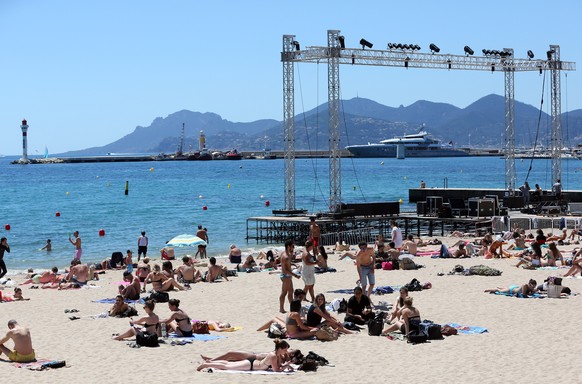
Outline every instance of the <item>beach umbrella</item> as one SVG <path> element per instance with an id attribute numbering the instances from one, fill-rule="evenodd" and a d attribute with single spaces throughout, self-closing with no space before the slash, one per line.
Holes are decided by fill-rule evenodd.
<path id="1" fill-rule="evenodd" d="M 200 245 L 207 245 L 206 241 L 194 235 L 186 234 L 181 234 L 171 239 L 166 245 L 173 247 L 196 247 Z"/>

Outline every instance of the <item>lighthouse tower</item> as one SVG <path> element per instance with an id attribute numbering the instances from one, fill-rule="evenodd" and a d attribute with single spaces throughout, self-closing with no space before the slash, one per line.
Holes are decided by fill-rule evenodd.
<path id="1" fill-rule="evenodd" d="M 205 137 L 205 135 L 203 131 L 201 129 L 199 139 L 199 151 L 203 151 L 206 150 Z"/>
<path id="2" fill-rule="evenodd" d="M 29 127 L 27 124 L 27 120 L 23 118 L 21 126 L 22 133 L 23 147 L 23 152 L 22 157 L 20 161 L 22 163 L 27 163 L 29 162 L 27 154 L 27 132 Z"/>

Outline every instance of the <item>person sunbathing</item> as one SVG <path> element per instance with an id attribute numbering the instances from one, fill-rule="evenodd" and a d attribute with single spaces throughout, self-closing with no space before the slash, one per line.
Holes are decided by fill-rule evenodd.
<path id="1" fill-rule="evenodd" d="M 178 281 L 186 285 L 195 283 L 201 281 L 202 277 L 200 271 L 193 266 L 193 262 L 191 256 L 185 256 L 182 258 L 183 264 L 176 269 L 176 274 L 178 278 Z"/>
<path id="2" fill-rule="evenodd" d="M 385 336 L 392 332 L 399 330 L 407 337 L 410 331 L 416 329 L 421 320 L 420 313 L 418 309 L 413 306 L 413 297 L 407 296 L 403 301 L 404 305 L 400 313 L 401 319 L 392 324 L 382 331 L 381 335 Z"/>
<path id="3" fill-rule="evenodd" d="M 285 340 L 275 339 L 275 350 L 269 353 L 261 359 L 257 359 L 256 357 L 248 357 L 243 360 L 236 361 L 220 360 L 212 360 L 206 361 L 197 367 L 198 372 L 206 368 L 222 370 L 253 371 L 265 371 L 270 369 L 275 372 L 289 371 L 293 371 L 293 369 L 290 365 L 291 362 L 288 353 L 289 345 Z"/>
<path id="4" fill-rule="evenodd" d="M 248 255 L 245 259 L 245 260 L 242 264 L 238 264 L 236 269 L 240 272 L 245 272 L 254 271 L 254 267 L 258 266 L 257 265 L 252 255 Z"/>
<path id="5" fill-rule="evenodd" d="M 523 285 L 512 285 L 508 287 L 498 287 L 494 289 L 488 289 L 483 292 L 490 293 L 508 294 L 514 296 L 520 295 L 524 297 L 530 296 L 537 292 L 538 292 L 537 287 L 537 282 L 530 278 L 529 282 Z"/>
<path id="6" fill-rule="evenodd" d="M 144 310 L 147 316 L 145 316 L 139 319 L 134 321 L 131 319 L 130 323 L 130 327 L 127 331 L 122 334 L 113 337 L 113 340 L 123 340 L 132 337 L 136 335 L 137 331 L 141 331 L 147 334 L 156 334 L 161 337 L 160 328 L 160 323 L 158 315 L 154 313 L 155 305 L 155 301 L 147 300 L 144 305 Z M 138 328 L 134 325 L 142 326 Z"/>
<path id="7" fill-rule="evenodd" d="M 401 312 L 404 307 L 404 301 L 408 296 L 409 290 L 404 286 L 400 288 L 399 292 L 399 296 L 395 303 L 393 307 L 393 309 L 389 319 L 389 323 L 393 323 L 391 322 L 395 320 L 397 321 L 400 320 L 401 314 Z"/>
<path id="8" fill-rule="evenodd" d="M 564 261 L 562 253 L 561 253 L 557 247 L 556 243 L 552 241 L 548 243 L 548 251 L 546 255 L 547 262 L 545 264 L 548 266 L 557 266 L 556 262 L 559 260 L 560 261 L 560 265 L 564 266 L 566 265 Z"/>
<path id="9" fill-rule="evenodd" d="M 513 233 L 513 237 L 512 241 L 507 248 L 507 250 L 514 250 L 518 251 L 519 250 L 523 250 L 526 248 L 525 241 L 525 237 L 521 235 L 519 231 L 517 231 Z"/>
<path id="10" fill-rule="evenodd" d="M 147 283 L 150 281 L 155 292 L 164 292 L 172 290 L 174 288 L 181 290 L 186 290 L 186 288 L 179 284 L 172 278 L 167 277 L 161 272 L 161 268 L 158 264 L 154 264 L 152 272 L 148 276 L 144 282 L 143 291 L 145 291 Z"/>
<path id="11" fill-rule="evenodd" d="M 171 261 L 164 261 L 162 264 L 162 272 L 168 279 L 170 278 L 174 279 L 175 271 L 174 273 L 173 265 Z"/>
<path id="12" fill-rule="evenodd" d="M 575 253 L 573 257 L 572 266 L 566 274 L 564 274 L 564 277 L 573 276 L 578 273 L 582 274 L 582 248 Z"/>
<path id="13" fill-rule="evenodd" d="M 546 239 L 546 243 L 552 241 L 562 241 L 566 240 L 567 236 L 567 230 L 568 229 L 564 228 L 561 235 L 555 235 L 549 234 L 549 235 Z"/>
<path id="14" fill-rule="evenodd" d="M 40 274 L 33 274 L 28 280 L 24 281 L 21 285 L 28 284 L 40 284 L 53 283 L 58 280 L 58 267 L 54 267 L 49 271 L 47 270 Z"/>
<path id="15" fill-rule="evenodd" d="M 310 339 L 314 337 L 316 332 L 318 328 L 309 326 L 305 323 L 305 319 L 301 317 L 301 311 L 302 305 L 300 300 L 293 300 L 290 305 L 290 311 L 286 318 L 285 325 L 287 337 L 294 339 Z"/>
<path id="16" fill-rule="evenodd" d="M 511 257 L 510 253 L 506 251 L 503 251 L 502 246 L 508 244 L 499 238 L 498 238 L 494 241 L 493 241 L 489 247 L 488 251 L 486 251 L 485 258 L 489 259 L 494 258 L 500 258 Z"/>
<path id="17" fill-rule="evenodd" d="M 525 251 L 519 255 L 519 261 L 516 265 L 516 268 L 528 262 L 535 268 L 543 266 L 541 261 L 542 257 L 541 247 L 538 242 L 533 242 L 528 250 Z"/>
<path id="18" fill-rule="evenodd" d="M 141 284 L 138 277 L 133 275 L 128 271 L 123 271 L 123 281 L 129 283 L 126 287 L 122 284 L 118 286 L 118 290 L 120 295 L 122 295 L 124 299 L 133 300 L 139 300 L 139 296 L 140 292 Z"/>
<path id="19" fill-rule="evenodd" d="M 108 312 L 110 317 L 118 317 L 116 316 L 122 317 L 123 315 L 129 308 L 128 304 L 124 302 L 123 296 L 121 295 L 117 295 L 114 303 Z"/>
<path id="20" fill-rule="evenodd" d="M 306 325 L 310 327 L 314 327 L 318 328 L 324 325 L 328 325 L 337 331 L 346 334 L 350 334 L 354 333 L 345 328 L 340 321 L 336 319 L 328 313 L 325 307 L 325 296 L 320 293 L 315 298 L 314 303 L 310 307 L 308 311 Z"/>
<path id="21" fill-rule="evenodd" d="M 162 323 L 166 323 L 168 327 L 178 335 L 176 336 L 185 337 L 191 337 L 193 334 L 193 330 L 191 320 L 187 313 L 180 309 L 179 310 L 180 300 L 176 299 L 170 299 L 168 302 L 168 306 L 172 314 L 169 318 L 159 321 Z"/>

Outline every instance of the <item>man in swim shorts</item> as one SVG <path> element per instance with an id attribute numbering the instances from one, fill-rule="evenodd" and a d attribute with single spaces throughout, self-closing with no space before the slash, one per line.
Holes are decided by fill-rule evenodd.
<path id="1" fill-rule="evenodd" d="M 359 249 L 360 249 L 356 255 L 356 266 L 358 271 L 359 277 L 359 281 L 364 292 L 366 291 L 366 287 L 369 280 L 369 286 L 367 291 L 367 295 L 370 299 L 373 288 L 375 284 L 375 255 L 372 248 L 369 248 L 366 242 L 359 242 Z"/>
<path id="2" fill-rule="evenodd" d="M 8 325 L 9 330 L 6 334 L 0 341 L 0 354 L 3 353 L 7 356 L 9 360 L 23 363 L 35 361 L 35 352 L 32 346 L 30 333 L 28 328 L 19 326 L 16 320 L 9 320 Z M 14 341 L 14 350 L 11 350 L 4 346 L 4 343 L 11 339 Z"/>
<path id="3" fill-rule="evenodd" d="M 319 252 L 318 250 L 319 242 L 320 242 L 321 230 L 319 226 L 315 221 L 315 217 L 311 217 L 310 219 L 310 223 L 309 240 L 312 243 L 314 256 L 318 257 L 317 256 Z"/>
<path id="4" fill-rule="evenodd" d="M 138 239 L 138 259 L 137 261 L 139 262 L 142 254 L 144 258 L 147 257 L 147 249 L 149 241 L 145 231 L 141 231 L 141 235 Z"/>
<path id="5" fill-rule="evenodd" d="M 74 245 L 76 250 L 75 252 L 74 259 L 79 261 L 81 260 L 82 252 L 82 244 L 81 239 L 79 236 L 79 232 L 74 230 L 73 235 L 75 238 L 74 242 L 70 236 L 69 239 L 70 243 Z"/>

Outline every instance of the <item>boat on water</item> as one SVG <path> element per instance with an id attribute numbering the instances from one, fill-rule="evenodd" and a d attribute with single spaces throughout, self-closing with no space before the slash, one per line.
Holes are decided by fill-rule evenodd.
<path id="1" fill-rule="evenodd" d="M 242 160 L 242 154 L 237 151 L 236 149 L 231 149 L 233 150 L 228 151 L 225 156 L 226 160 Z"/>
<path id="2" fill-rule="evenodd" d="M 404 150 L 404 157 L 455 157 L 470 156 L 468 152 L 454 147 L 452 142 L 445 144 L 436 139 L 430 137 L 430 134 L 425 131 L 420 131 L 418 133 L 395 137 L 391 139 L 383 140 L 378 143 L 370 143 L 362 145 L 357 145 L 347 146 L 346 148 L 354 157 L 369 158 L 384 158 L 397 157 L 398 147 Z"/>

